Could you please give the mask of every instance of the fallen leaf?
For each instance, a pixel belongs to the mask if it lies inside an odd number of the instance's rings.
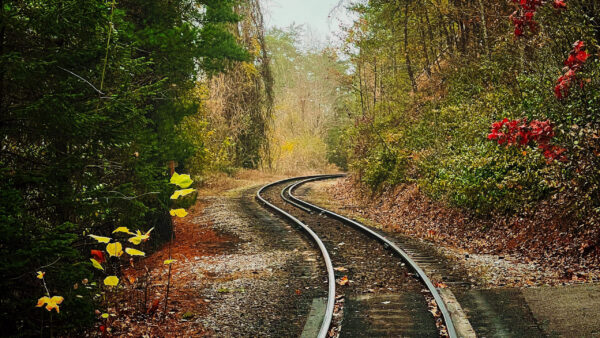
[[[154,313],[158,308],[159,303],[159,299],[154,299],[154,300],[151,306],[147,311],[148,314],[154,314]]]
[[[118,285],[119,281],[119,278],[115,276],[109,276],[104,279],[104,284],[108,286],[114,286]]]
[[[446,285],[448,284],[442,283],[444,282],[439,282],[435,284],[436,287],[442,289],[449,287]]]

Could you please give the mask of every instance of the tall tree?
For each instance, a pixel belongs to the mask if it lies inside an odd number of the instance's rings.
[[[118,224],[143,229],[156,224],[163,235],[170,230],[170,219],[166,211],[168,192],[166,165],[167,160],[184,160],[190,148],[177,137],[173,127],[185,116],[195,111],[197,104],[185,98],[200,73],[221,71],[232,61],[247,59],[247,52],[239,46],[227,27],[239,18],[233,11],[234,1],[198,1],[180,0],[167,2],[155,0],[130,1],[78,0],[54,1],[17,1],[3,0],[1,4],[0,51],[0,168],[0,233],[1,287],[6,291],[1,295],[3,333],[9,335],[40,335],[40,329],[48,335],[49,320],[34,306],[40,284],[33,273],[42,266],[53,276],[51,289],[66,296],[59,316],[54,317],[54,333],[79,328],[93,318],[92,294],[86,289],[73,292],[73,284],[90,277],[90,268],[81,254],[89,255],[87,243],[80,235],[91,232],[107,233]]]

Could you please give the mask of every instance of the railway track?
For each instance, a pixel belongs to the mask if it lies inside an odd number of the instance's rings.
[[[263,204],[304,231],[318,247],[326,267],[327,285],[328,294],[325,311],[321,314],[318,337],[336,336],[345,337],[410,336],[430,337],[441,336],[457,337],[455,328],[449,313],[438,291],[416,261],[394,241],[371,229],[357,222],[307,202],[294,195],[294,190],[306,183],[321,180],[341,177],[341,175],[321,175],[287,179],[266,185],[257,192],[257,199]],[[437,311],[438,316],[432,315]]]

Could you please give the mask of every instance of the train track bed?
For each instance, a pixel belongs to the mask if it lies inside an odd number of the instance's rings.
[[[211,336],[251,336],[296,337],[302,333],[314,299],[326,297],[327,291],[322,274],[324,267],[318,251],[310,241],[298,233],[296,229],[275,217],[255,203],[254,196],[257,188],[241,190],[236,196],[204,197],[207,206],[202,216],[194,220],[200,224],[211,224],[216,231],[229,233],[240,239],[236,245],[222,254],[204,259],[195,262],[193,272],[200,275],[205,287],[200,293],[200,297],[206,304],[206,311],[192,320],[198,320]]]
[[[404,336],[438,337],[441,333],[436,326],[437,318],[430,312],[429,301],[422,284],[400,258],[375,240],[361,232],[338,221],[316,214],[309,214],[286,203],[280,197],[281,190],[290,183],[275,186],[265,191],[263,195],[268,201],[296,217],[310,227],[323,241],[330,255],[335,268],[336,286],[336,312],[329,336],[351,337]]]
[[[480,279],[478,274],[464,266],[452,256],[446,253],[447,249],[395,232],[372,229],[390,238],[412,256],[436,285],[443,285],[442,294],[450,292],[460,305],[463,313],[478,336],[515,336],[542,337],[554,334],[552,326],[563,326],[569,329],[562,329],[566,332],[580,329],[565,322],[558,325],[563,320],[556,320],[557,314],[541,307],[538,303],[543,303],[545,307],[552,303],[551,299],[542,299],[543,295],[552,289],[545,290],[510,288],[497,288],[481,287],[486,284]],[[349,216],[349,212],[339,205],[325,192],[328,184],[335,184],[334,181],[321,181],[300,186],[294,193],[297,197],[350,217],[360,217],[360,221],[371,226],[377,225],[363,219],[364,215],[357,213],[353,213]],[[599,296],[597,291],[584,290],[581,295],[574,293],[571,298],[587,296],[592,298],[579,299],[585,307],[591,305],[590,300]],[[565,300],[565,305],[558,304],[554,306],[565,306],[569,303]],[[569,317],[568,313],[563,313],[562,317]],[[551,317],[557,324],[548,321]],[[568,321],[582,321],[572,318]],[[568,298],[567,293],[563,297]]]

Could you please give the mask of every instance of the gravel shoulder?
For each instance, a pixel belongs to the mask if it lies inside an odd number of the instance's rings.
[[[322,287],[325,274],[318,253],[312,245],[295,229],[264,211],[253,199],[257,187],[242,190],[239,196],[212,197],[203,217],[198,219],[198,223],[212,223],[216,230],[231,232],[241,240],[233,253],[225,253],[202,260],[193,268],[207,277],[206,286],[201,292],[202,297],[208,301],[206,313],[197,320],[209,331],[216,336],[299,336],[303,329],[313,298],[323,297]]]
[[[301,232],[266,211],[253,199],[259,187],[278,178],[263,174],[254,181],[247,179],[231,180],[213,185],[210,190],[201,190],[196,204],[188,210],[188,217],[174,220],[174,240],[139,262],[123,271],[123,280],[130,281],[115,298],[117,319],[107,323],[107,334],[140,337],[182,337],[199,336],[222,337],[292,337],[301,335],[314,299],[325,297],[326,275],[319,253]],[[168,268],[162,262],[169,257],[169,249],[176,261],[172,266],[172,277],[167,311],[163,311]],[[89,334],[99,335],[99,330]]]

